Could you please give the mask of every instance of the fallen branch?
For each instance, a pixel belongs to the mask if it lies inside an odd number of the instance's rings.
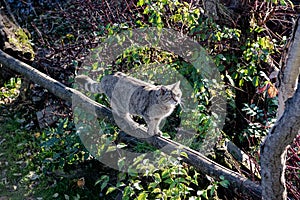
[[[171,152],[179,149],[187,155],[187,157],[182,156],[182,160],[187,163],[194,166],[197,170],[214,178],[219,180],[221,175],[223,177],[230,182],[229,188],[236,193],[245,195],[253,199],[261,199],[261,187],[250,180],[235,172],[228,169],[209,159],[200,153],[178,143],[168,139],[158,136],[152,136],[154,137],[140,139],[152,145],[157,148],[162,149],[166,154],[171,155]],[[96,113],[97,117],[113,124],[115,124],[111,111],[106,107],[92,100],[73,88],[69,88],[52,78],[46,75],[26,64],[17,60],[0,50],[0,63],[5,67],[13,70],[21,74],[25,77],[45,88],[58,97],[71,103],[73,98],[79,99],[86,112]],[[137,129],[138,134],[143,135],[148,134],[142,129]],[[166,146],[169,148],[161,148]]]

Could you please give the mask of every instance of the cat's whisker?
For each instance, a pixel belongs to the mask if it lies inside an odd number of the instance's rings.
[[[179,102],[179,105],[184,112],[185,109],[186,108],[184,103],[184,99],[180,99],[182,100]]]

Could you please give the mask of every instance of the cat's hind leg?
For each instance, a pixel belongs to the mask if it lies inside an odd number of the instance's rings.
[[[129,113],[122,113],[118,112],[118,113],[115,112],[113,116],[115,121],[119,127],[121,129],[128,134],[133,136],[137,136],[137,129],[139,128],[139,124],[137,123],[131,118]]]

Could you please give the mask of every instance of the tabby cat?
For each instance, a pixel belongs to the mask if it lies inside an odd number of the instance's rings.
[[[182,94],[179,81],[170,85],[160,85],[156,86],[151,84],[126,75],[120,72],[113,75],[107,75],[103,77],[100,83],[93,80],[87,76],[83,75],[76,76],[76,82],[84,89],[93,93],[104,93],[109,98],[113,113],[131,125],[129,126],[137,126],[137,123],[130,118],[130,115],[139,116],[143,117],[147,124],[147,132],[150,136],[157,135],[161,135],[159,128],[161,120],[170,115],[173,111],[176,105],[180,103]]]

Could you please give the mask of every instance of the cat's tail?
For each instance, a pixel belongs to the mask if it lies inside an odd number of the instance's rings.
[[[93,80],[89,77],[85,75],[80,75],[76,76],[76,82],[80,87],[85,89],[85,90],[90,92],[93,93],[103,93],[102,88],[101,90],[101,85],[100,83]]]

